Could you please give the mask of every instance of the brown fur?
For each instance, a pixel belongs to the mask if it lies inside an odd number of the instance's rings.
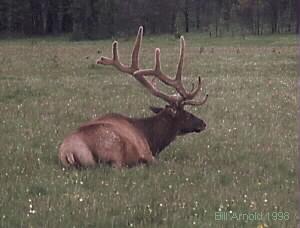
[[[129,166],[133,166],[139,163],[152,163],[156,159],[153,157],[147,141],[143,135],[127,120],[127,118],[120,115],[108,115],[94,120],[93,120],[81,126],[77,131],[66,138],[62,144],[59,151],[59,157],[63,165],[68,166],[72,165],[75,166],[84,166],[82,167],[95,166],[98,162],[109,163],[116,167]]]
[[[151,117],[139,119],[125,117],[119,114],[109,114],[86,123],[80,126],[78,130],[66,137],[59,149],[59,159],[64,166],[87,167],[96,165],[99,163],[109,163],[116,167],[121,167],[125,166],[130,167],[142,163],[152,163],[156,161],[155,158],[160,152],[174,140],[177,135],[183,135],[192,132],[199,132],[205,129],[205,122],[189,113],[183,110],[184,109],[175,111],[169,107],[164,108],[166,109],[156,108],[151,109],[157,114]]]

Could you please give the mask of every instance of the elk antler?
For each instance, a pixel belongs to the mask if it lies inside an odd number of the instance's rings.
[[[182,76],[184,54],[185,42],[183,36],[181,36],[180,41],[180,56],[179,61],[175,78],[172,78],[162,72],[161,68],[160,59],[160,49],[156,47],[155,54],[155,65],[153,69],[139,69],[139,52],[142,40],[143,32],[143,28],[144,27],[140,26],[133,49],[131,59],[131,64],[130,66],[122,64],[119,60],[118,49],[118,42],[114,41],[112,45],[112,58],[102,57],[98,60],[97,59],[97,64],[112,65],[116,67],[119,71],[130,74],[151,92],[155,96],[160,98],[172,105],[178,106],[191,105],[201,105],[205,103],[209,95],[206,95],[203,100],[199,101],[193,100],[198,93],[201,89],[201,79],[199,76],[197,86],[190,91],[192,92],[187,92],[184,87],[181,80]],[[147,76],[154,76],[167,85],[175,89],[179,95],[168,95],[157,89],[153,82],[150,81],[145,78]]]
[[[101,58],[96,61],[97,64],[107,65],[111,65],[115,66],[118,70],[125,73],[132,74],[137,70],[139,69],[139,51],[141,44],[143,33],[143,29],[141,26],[138,31],[138,32],[134,46],[132,53],[132,59],[131,66],[128,66],[123,64],[119,61],[118,46],[118,42],[114,41],[112,45],[112,58],[104,57],[99,57]]]

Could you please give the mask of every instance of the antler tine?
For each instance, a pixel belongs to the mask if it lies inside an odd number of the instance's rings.
[[[186,99],[190,99],[195,96],[194,93],[191,94],[187,92],[186,91],[183,85],[182,80],[182,75],[184,60],[185,43],[184,38],[185,37],[181,36],[180,41],[180,53],[179,58],[176,75],[174,79],[162,72],[161,68],[160,59],[160,49],[156,47],[155,54],[155,65],[153,69],[149,69],[139,70],[134,73],[135,78],[136,77],[151,76],[155,76],[167,85],[172,87],[179,93],[181,97],[177,99],[177,103],[179,103]]]
[[[183,107],[185,105],[192,105],[194,106],[199,105],[203,105],[206,101],[208,97],[207,93],[203,99],[199,101],[200,100],[192,100],[201,90],[201,78],[199,75],[198,79],[198,83],[196,89],[192,88],[192,91],[187,95],[189,95],[189,99],[182,102]]]
[[[182,78],[182,74],[184,61],[185,41],[183,36],[181,36],[180,39],[180,56],[177,69],[176,76],[176,80],[177,86],[176,90],[183,96],[183,100],[191,100],[198,94],[201,89],[201,79],[202,78],[198,77],[198,83],[196,88],[194,90],[194,83],[191,92],[187,92],[185,89],[181,79]]]
[[[134,45],[134,47],[132,53],[132,59],[131,68],[135,71],[139,69],[139,51],[141,46],[143,34],[143,28],[144,27],[140,26],[138,32]]]
[[[148,80],[143,77],[142,77],[139,75],[134,75],[135,78],[150,91],[153,95],[162,99],[168,103],[172,105],[174,105],[178,103],[178,97],[174,95],[168,95],[158,90],[153,83],[149,82]]]
[[[156,47],[155,54],[155,65],[153,69],[149,69],[137,70],[133,75],[137,80],[141,82],[144,86],[148,88],[153,95],[158,97],[164,100],[170,104],[173,105],[177,105],[181,100],[181,98],[177,96],[173,95],[168,95],[158,90],[154,85],[154,84],[145,79],[145,76],[155,76],[167,85],[172,86],[174,87],[174,83],[175,81],[163,73],[162,73],[161,69],[160,60],[160,49]]]
[[[161,49],[157,48],[155,50],[155,64],[153,69],[146,69],[138,70],[132,75],[135,77],[154,76],[155,76],[159,79],[164,83],[169,86],[176,87],[176,80],[173,79],[168,76],[162,72],[161,68],[160,59],[160,50]]]
[[[164,83],[169,86],[175,86],[175,81],[168,76],[162,72],[161,68],[160,59],[160,50],[161,49],[157,48],[155,50],[155,64],[153,69],[147,69],[139,70],[134,73],[134,75],[139,76],[155,76],[159,79]]]
[[[112,45],[112,58],[110,58],[102,56],[95,62],[98,64],[115,66],[118,70],[125,73],[132,74],[139,68],[139,52],[142,40],[143,32],[143,28],[144,27],[140,26],[138,32],[134,45],[131,57],[131,64],[130,66],[122,64],[119,59],[118,48],[118,42],[114,41]]]
[[[193,85],[193,89],[192,87],[191,92],[187,93],[187,99],[190,99],[188,100],[192,99],[200,92],[201,88],[201,82],[202,84],[201,79],[201,78],[199,75],[198,79],[198,83],[196,87],[194,89],[194,83]]]
[[[201,100],[187,100],[182,102],[182,105],[185,106],[185,105],[198,106],[202,105],[206,102],[208,98],[208,94],[206,94],[204,98]]]
[[[185,98],[189,95],[187,94],[182,83],[182,74],[184,61],[184,57],[185,45],[184,37],[182,35],[180,38],[180,52],[178,64],[176,74],[175,80],[176,82],[176,89],[179,94]]]
[[[155,68],[154,66],[155,72],[161,73],[161,69],[160,58],[160,50],[161,49],[157,48],[155,50]]]
[[[181,81],[181,79],[183,68],[184,57],[185,43],[184,38],[182,35],[180,38],[180,56],[177,68],[176,76],[176,80],[179,81]]]
[[[180,41],[180,55],[176,74],[175,79],[173,79],[164,73],[163,73],[161,69],[160,58],[160,49],[157,48],[155,52],[155,69],[153,73],[152,71],[152,76],[154,72],[154,76],[155,75],[162,81],[167,85],[170,86],[174,87],[179,94],[184,98],[188,95],[185,90],[184,88],[181,80],[183,67],[184,57],[184,53],[185,45],[184,38],[185,37],[181,36]]]
[[[114,62],[121,64],[119,61],[118,46],[118,42],[116,41],[114,41],[112,45],[112,58]]]
[[[183,96],[183,99],[181,105],[201,105],[205,103],[208,97],[208,95],[205,96],[203,100],[199,101],[196,101],[192,100],[201,90],[201,77],[198,77],[198,83],[195,89],[194,87],[194,83],[191,92],[187,92],[184,87],[181,79],[183,67],[183,62],[184,57],[185,45],[184,37],[182,35],[180,38],[180,56],[179,60],[176,74],[177,88],[176,90]]]

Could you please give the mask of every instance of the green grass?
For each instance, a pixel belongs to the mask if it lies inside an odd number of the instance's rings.
[[[187,45],[184,82],[189,85],[201,74],[205,90],[209,95],[209,101],[201,108],[189,108],[193,113],[202,118],[208,123],[208,129],[203,133],[180,137],[162,153],[156,166],[117,170],[106,166],[85,170],[65,170],[59,165],[57,157],[58,147],[65,135],[74,130],[80,123],[108,112],[117,112],[132,116],[149,116],[148,105],[164,105],[161,101],[152,97],[131,77],[121,74],[110,67],[96,66],[97,50],[101,50],[106,55],[110,55],[111,41],[69,42],[60,39],[56,40],[26,39],[0,41],[0,184],[0,227],[221,227],[261,227],[265,224],[272,228],[296,227],[296,191],[297,123],[296,118],[297,42],[295,36],[273,36],[238,38],[228,37],[217,39],[192,34],[186,36]],[[162,63],[164,71],[174,74],[178,57],[179,41],[170,36],[145,37],[141,57],[142,67],[153,66],[154,47],[161,47]],[[261,213],[265,215],[263,222],[258,219],[227,221],[217,221],[214,213],[218,211],[238,213]],[[120,39],[120,50],[122,61],[127,62],[133,40]],[[199,53],[199,47],[204,47],[204,53]],[[286,213],[284,218],[280,212]]]

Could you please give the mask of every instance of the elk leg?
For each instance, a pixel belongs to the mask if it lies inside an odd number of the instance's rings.
[[[138,162],[149,165],[157,164],[157,160],[154,156],[150,155],[148,156],[146,156],[138,160],[140,161]]]
[[[120,169],[124,166],[123,165],[121,161],[113,161],[111,164],[113,168]]]

